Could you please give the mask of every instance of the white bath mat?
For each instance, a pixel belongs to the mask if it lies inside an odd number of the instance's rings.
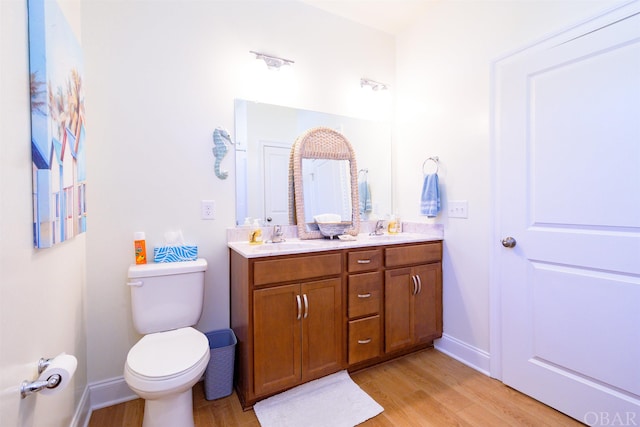
[[[254,404],[254,410],[262,427],[353,427],[381,413],[384,409],[357,385],[351,379],[345,370],[299,386]]]

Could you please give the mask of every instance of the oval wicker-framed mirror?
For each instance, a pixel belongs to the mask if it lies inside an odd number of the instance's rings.
[[[350,143],[344,135],[330,128],[324,127],[316,127],[308,130],[298,137],[293,145],[290,156],[289,179],[289,210],[291,222],[297,225],[299,239],[315,239],[324,237],[313,217],[320,213],[324,215],[338,215],[340,223],[344,225],[344,234],[357,235],[359,231],[360,217],[358,202],[357,169],[355,153]],[[351,208],[344,207],[340,209],[332,207],[323,212],[311,211],[305,208],[305,194],[309,197],[311,189],[309,185],[305,186],[304,177],[314,176],[315,172],[310,172],[309,167],[313,163],[308,160],[316,161],[321,160],[327,160],[329,167],[325,168],[342,172],[340,177],[334,177],[333,181],[343,183],[342,187],[348,190],[351,194],[337,195],[339,199],[348,199]],[[327,187],[323,188],[321,183],[319,188],[316,184],[313,191],[327,194],[333,194],[337,192],[334,188]],[[341,212],[331,212],[337,209]]]

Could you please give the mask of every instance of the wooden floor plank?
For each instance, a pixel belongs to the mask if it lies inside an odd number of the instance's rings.
[[[420,390],[425,392],[434,398],[441,405],[451,412],[457,412],[473,404],[473,401],[469,398],[457,388],[449,386],[439,378],[439,373],[428,369],[424,369],[423,366],[410,358],[403,358],[395,365],[398,369],[399,373],[411,379],[412,383],[416,385]]]
[[[467,426],[471,427],[530,426],[574,427],[582,424],[543,404],[514,390],[437,351],[431,348],[351,374],[354,381],[384,408],[384,412],[360,425],[364,427],[390,427],[394,426],[423,427]],[[193,388],[194,419],[196,427],[261,427],[253,410],[243,411],[235,392],[227,397],[211,401],[206,400],[202,381]],[[93,411],[88,427],[139,427],[142,423],[144,402],[139,399]]]

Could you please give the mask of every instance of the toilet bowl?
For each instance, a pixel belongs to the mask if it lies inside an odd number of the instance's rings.
[[[145,400],[145,405],[143,427],[194,427],[192,407],[192,387],[202,376],[207,366],[210,356],[208,340],[204,334],[191,327],[184,328],[145,335],[129,351],[125,365],[124,377],[129,387],[139,396]]]

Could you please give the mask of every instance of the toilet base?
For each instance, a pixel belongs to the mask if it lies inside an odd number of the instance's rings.
[[[192,397],[192,389],[188,388],[186,391],[159,399],[145,400],[145,404],[142,427],[194,427],[194,423]]]

